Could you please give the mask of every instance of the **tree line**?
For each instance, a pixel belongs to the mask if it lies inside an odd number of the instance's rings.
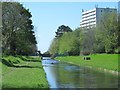
[[[29,9],[24,8],[23,5],[18,2],[1,2],[2,6],[2,49],[3,55],[28,55],[35,54],[37,50],[36,43],[37,45],[36,37],[35,39],[34,27],[32,24],[31,16],[32,17],[30,10],[29,12]]]
[[[52,42],[50,46],[49,51],[51,54],[68,55],[79,55],[83,54],[85,55],[89,54],[102,53],[120,53],[120,15],[115,13],[109,12],[111,13],[107,13],[103,14],[101,21],[101,22],[96,25],[96,27],[90,29],[84,28],[76,28],[76,29],[71,31],[70,27],[68,31],[62,30],[66,28],[62,28],[61,30],[57,30],[57,33],[58,34],[58,32],[62,32],[62,35],[60,35],[56,35],[60,37],[55,37]],[[66,25],[62,25],[57,28],[60,29],[58,28]],[[67,25],[66,27],[68,27]]]

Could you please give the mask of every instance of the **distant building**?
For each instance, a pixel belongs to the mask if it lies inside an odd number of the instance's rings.
[[[83,28],[89,29],[95,27],[96,27],[97,23],[101,21],[101,18],[103,14],[109,12],[113,12],[117,13],[117,9],[113,8],[96,8],[98,7],[94,8],[94,9],[82,12],[82,20],[80,22],[80,27]]]

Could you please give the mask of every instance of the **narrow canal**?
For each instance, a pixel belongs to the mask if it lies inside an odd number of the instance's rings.
[[[95,70],[93,70],[89,68],[78,66],[71,64],[60,61],[48,59],[47,60],[43,59],[45,60],[42,60],[43,67],[46,74],[47,79],[50,86],[50,88],[118,88],[118,77],[114,75],[106,73],[107,72],[102,72]]]

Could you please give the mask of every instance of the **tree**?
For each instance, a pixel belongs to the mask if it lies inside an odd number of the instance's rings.
[[[117,47],[118,43],[118,27],[117,18],[117,14],[113,13],[105,13],[102,18],[100,24],[98,24],[97,28],[98,26],[98,28],[97,32],[99,32],[99,36],[97,33],[96,35],[96,42],[102,43],[102,47],[106,48],[105,49],[105,52],[108,53],[114,53],[118,46]]]
[[[60,37],[59,40],[59,54],[67,55],[71,55],[69,56],[74,55],[79,55],[80,50],[79,49],[79,37],[78,36],[79,34],[77,30],[73,32],[70,32],[63,34],[64,35]]]
[[[95,38],[94,33],[95,29],[93,28],[89,30],[86,29],[82,29],[81,36],[80,34],[81,38],[80,36],[81,42],[81,54],[88,54],[93,53],[94,45],[93,47],[94,43],[95,39],[94,41]]]
[[[49,48],[50,55],[51,54],[53,54],[58,53],[59,49],[59,39],[58,38],[54,38]]]
[[[51,55],[52,54],[56,54],[60,52],[60,48],[59,45],[60,47],[61,38],[63,35],[69,32],[73,32],[72,31],[69,26],[62,25],[58,27],[57,31],[56,33],[55,31],[56,35],[51,44],[49,50]]]
[[[64,34],[62,33],[68,32],[72,32],[71,28],[68,26],[62,25],[58,27],[57,32],[55,32],[56,34],[55,38],[56,37],[60,37]]]
[[[32,16],[28,9],[25,9],[22,4],[21,4],[17,2],[3,2],[2,5],[2,20],[3,24],[2,33],[3,49],[3,53],[8,54],[13,54],[11,55],[20,54],[25,54],[23,55],[31,54],[35,53],[37,48],[36,45],[37,44],[33,29],[34,28],[32,24],[32,20],[30,19]]]
[[[2,24],[2,3],[0,1],[0,56],[2,56],[2,26],[1,28]]]
[[[103,40],[102,33],[104,32],[103,29],[100,29],[99,26],[97,26],[95,32],[95,36],[94,49],[94,53],[105,53],[105,45]]]
[[[118,15],[118,45],[117,52],[120,53],[120,12]]]

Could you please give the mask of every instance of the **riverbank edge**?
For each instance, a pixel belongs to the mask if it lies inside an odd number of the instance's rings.
[[[44,76],[42,77],[45,77],[46,81],[48,86],[44,88],[41,89],[49,90],[50,89],[49,86],[50,88],[49,82],[48,82],[46,73],[43,67],[41,57],[40,57],[42,68],[42,69],[44,72]]]
[[[76,63],[63,60],[59,60],[59,58],[58,56],[56,60],[56,57],[55,60],[61,61],[71,64],[79,66],[82,66],[83,68],[83,66],[87,68],[94,69],[95,70],[96,69],[100,71],[100,72],[104,72],[102,71],[109,73],[113,75],[118,76],[120,75],[120,72],[116,71],[103,68],[99,68],[91,66],[87,66],[76,64]]]
[[[48,87],[45,89],[48,90],[50,89],[49,81],[48,83],[47,77],[47,73],[45,71],[43,67],[44,67],[42,64],[42,68],[44,72],[47,83]]]
[[[49,85],[46,75],[46,74],[43,68],[42,62],[40,63],[39,63],[42,68],[42,69],[44,73],[42,74],[43,76],[41,77],[47,79],[45,80],[47,83],[46,84],[47,86],[42,88],[41,86],[41,89],[44,89],[49,90]],[[1,72],[2,70],[1,74],[2,78],[3,78],[2,74],[3,70],[2,71],[3,66],[2,59],[5,57],[1,57],[0,60],[1,58]],[[36,57],[38,58],[34,58],[34,60],[41,60],[40,57]],[[1,85],[1,89],[4,89],[2,90],[7,89],[11,89],[9,87],[7,88],[3,88]],[[38,89],[36,88],[28,88],[30,87],[26,88],[27,89]],[[19,58],[19,55],[18,57],[14,56],[16,57],[12,56],[13,57],[15,58],[13,59]],[[26,56],[29,57],[35,57],[33,56]],[[26,58],[26,60],[29,60],[29,58]],[[46,83],[41,83],[44,85]],[[0,81],[3,83],[3,80]],[[20,59],[22,60],[21,57]],[[11,60],[10,58],[9,60]],[[23,89],[25,89],[24,87]],[[7,56],[6,55],[6,57],[7,57]],[[20,64],[20,66],[21,66],[21,65]],[[9,67],[8,66],[8,68],[9,68]],[[37,73],[36,72],[36,74],[37,74]],[[13,87],[13,89],[14,89],[14,88]],[[19,89],[20,89],[20,88],[19,87]],[[22,88],[21,87],[21,89],[22,89]],[[40,89],[40,88],[39,87],[39,89]]]

